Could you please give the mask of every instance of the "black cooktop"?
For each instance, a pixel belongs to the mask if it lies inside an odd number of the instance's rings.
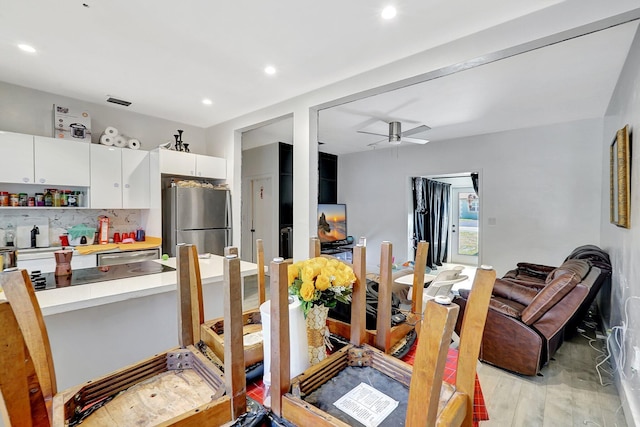
[[[137,262],[110,266],[106,266],[78,269],[73,270],[71,276],[55,276],[54,273],[40,273],[40,271],[31,271],[31,280],[36,291],[52,289],[70,286],[82,285],[97,282],[127,278],[173,271],[176,269],[153,261]]]

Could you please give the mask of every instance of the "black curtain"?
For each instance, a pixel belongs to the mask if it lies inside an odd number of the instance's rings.
[[[427,258],[427,266],[433,269],[447,261],[450,209],[450,184],[443,183],[423,178],[413,178],[414,224],[414,234],[413,238],[414,256],[418,241],[424,240],[430,244]]]
[[[479,174],[477,173],[471,173],[471,178],[473,187],[475,192],[478,197],[479,195],[479,191],[478,182]]]

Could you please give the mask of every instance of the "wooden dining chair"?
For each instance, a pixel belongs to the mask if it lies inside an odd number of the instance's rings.
[[[369,366],[409,388],[405,425],[465,425],[472,420],[472,404],[477,354],[472,334],[480,335],[488,307],[488,301],[495,278],[494,270],[478,270],[473,287],[475,309],[468,314],[471,318],[464,334],[465,344],[461,344],[458,366],[459,370],[455,388],[442,381],[447,348],[452,334],[450,314],[459,310],[455,304],[446,305],[448,313],[443,315],[442,307],[433,301],[428,301],[425,313],[425,321],[421,331],[414,368],[353,337],[358,336],[356,331],[364,326],[364,295],[357,292],[364,282],[365,247],[355,247],[353,268],[357,278],[352,299],[351,344],[341,349],[295,378],[289,381],[288,365],[287,330],[288,314],[286,310],[287,274],[287,264],[272,263],[272,316],[279,321],[272,323],[272,407],[274,413],[298,425],[309,425],[313,424],[347,426],[346,422],[303,400],[335,377],[348,366],[353,367]],[[381,249],[383,263],[380,269],[387,268],[384,263],[391,264],[391,243],[384,242]],[[471,376],[472,380],[470,389],[467,380]],[[473,369],[469,362],[473,359]],[[277,358],[279,363],[273,364]],[[273,303],[280,300],[280,304]]]
[[[378,306],[376,326],[376,330],[366,329],[366,338],[365,342],[376,347],[389,354],[414,328],[418,334],[422,318],[422,300],[413,298],[411,312],[406,314],[405,321],[396,325],[391,326],[393,281],[392,266],[392,255],[388,252],[382,252],[380,257],[387,257],[386,261],[381,259],[378,292],[379,301]],[[415,261],[413,288],[422,290],[424,283],[423,279],[426,268],[426,260],[428,249],[428,242],[422,241],[418,243]],[[348,323],[329,317],[328,324],[330,332],[350,340],[350,328]],[[313,237],[310,241],[310,257],[321,256],[321,247],[319,239]],[[413,292],[414,296],[419,293]]]
[[[262,239],[256,239],[257,276],[258,298],[258,307],[243,311],[241,324],[243,325],[241,336],[254,335],[260,335],[262,328],[262,321],[259,307],[265,302],[265,271],[264,248]],[[202,340],[213,352],[217,358],[224,363],[225,357],[224,345],[225,341],[225,322],[223,317],[213,319],[204,321],[201,325],[201,336]],[[246,368],[260,363],[264,361],[262,337],[258,339],[250,340],[244,347],[244,359]],[[234,247],[226,247],[224,251],[225,255],[238,255],[238,250]]]
[[[39,417],[37,425],[57,425],[73,424],[81,421],[86,424],[127,425],[137,424],[152,425],[198,425],[204,423],[216,425],[230,421],[238,414],[244,385],[239,390],[233,373],[243,368],[242,354],[230,358],[230,363],[241,364],[241,368],[231,367],[225,375],[196,348],[200,325],[193,314],[203,311],[197,307],[202,296],[192,295],[201,281],[196,248],[192,245],[179,245],[177,268],[179,303],[179,336],[180,346],[109,374],[58,393],[55,392],[55,378],[49,342],[42,314],[26,270],[0,273],[0,282],[16,318],[37,374],[36,382],[30,377],[30,390],[40,390],[47,409],[46,423]],[[225,305],[240,313],[237,297],[229,297]],[[2,393],[7,407],[13,405],[13,395]],[[239,352],[231,340],[228,345],[229,351]],[[233,326],[235,318],[229,312],[228,324]],[[26,420],[12,425],[28,425]],[[0,380],[0,384],[4,384],[4,376]],[[34,409],[33,414],[40,414]]]

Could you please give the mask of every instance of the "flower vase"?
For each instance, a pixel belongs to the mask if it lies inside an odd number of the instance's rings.
[[[327,328],[327,320],[329,308],[322,305],[317,305],[313,304],[309,309],[306,316],[306,323],[308,343],[308,350],[309,362],[311,366],[315,365],[326,358],[325,335]]]

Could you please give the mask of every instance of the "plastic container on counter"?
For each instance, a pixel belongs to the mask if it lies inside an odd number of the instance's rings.
[[[43,193],[35,193],[35,206],[45,206],[44,195]]]
[[[28,197],[27,193],[19,193],[19,206],[24,207],[28,206]]]
[[[15,193],[11,193],[9,199],[9,205],[13,207],[18,207],[19,205],[19,194]]]
[[[0,192],[0,206],[9,206],[9,193],[7,192]]]

